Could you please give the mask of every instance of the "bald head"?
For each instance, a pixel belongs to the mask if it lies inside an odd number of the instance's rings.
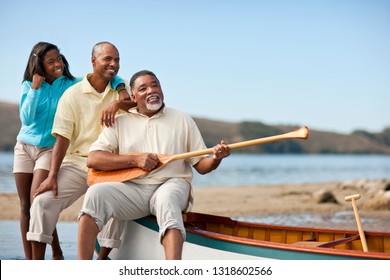
[[[104,42],[100,42],[96,44],[95,44],[92,50],[92,57],[97,57],[101,54],[104,47],[108,45],[111,46],[117,50],[115,51],[118,51],[116,47],[116,46],[109,42],[103,41]]]

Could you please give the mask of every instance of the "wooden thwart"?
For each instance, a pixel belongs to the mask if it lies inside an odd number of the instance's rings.
[[[87,181],[88,185],[104,182],[122,182],[137,178],[150,173],[150,172],[140,168],[133,168],[116,170],[106,171],[97,170],[91,167],[88,172]],[[232,150],[252,146],[259,145],[282,140],[293,139],[308,139],[308,128],[304,126],[296,130],[287,133],[241,142],[227,145]],[[182,159],[205,155],[213,153],[213,147],[208,149],[174,155],[158,154],[157,155],[160,161],[159,165],[153,171],[171,162]]]
[[[353,236],[331,241],[319,242],[321,241],[300,241],[292,243],[292,245],[296,245],[300,246],[309,247],[330,248],[335,247],[335,246],[343,244],[346,244],[353,241],[360,239],[360,237],[359,235],[355,235]]]

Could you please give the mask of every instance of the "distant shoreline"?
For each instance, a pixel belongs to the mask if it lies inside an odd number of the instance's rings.
[[[390,127],[386,127],[382,131],[374,132],[359,130],[352,133],[340,133],[333,131],[317,130],[309,126],[309,138],[306,140],[293,140],[279,141],[276,143],[269,143],[265,145],[257,145],[241,149],[240,152],[266,154],[333,154],[385,154],[390,155],[390,145],[386,141],[390,136]],[[260,121],[250,120],[244,120],[237,122],[214,120],[216,119],[196,117],[192,116],[199,129],[207,146],[211,147],[218,143],[223,139],[229,144],[290,132],[306,124],[265,124]],[[0,141],[0,150],[5,150],[12,151],[15,145],[16,137],[20,129],[20,121],[18,104],[11,104],[0,101],[0,129],[2,132],[2,138]]]
[[[192,211],[217,215],[235,217],[239,216],[243,217],[257,215],[281,215],[307,213],[320,215],[325,213],[328,215],[334,215],[339,212],[346,211],[353,211],[350,202],[344,202],[344,197],[351,194],[360,193],[362,197],[357,203],[361,218],[368,218],[373,217],[387,223],[390,216],[390,201],[387,209],[386,206],[376,209],[372,205],[370,210],[368,205],[373,204],[374,193],[380,193],[386,184],[390,184],[390,180],[372,180],[370,181],[357,181],[349,185],[344,183],[336,182],[308,184],[286,184],[267,186],[220,187],[200,188],[194,188],[195,202]],[[4,193],[0,195],[0,220],[18,220],[20,208],[17,194],[10,194]],[[69,222],[73,222],[77,221],[77,216],[82,204],[82,197],[70,207],[62,212],[60,217],[60,221]],[[317,203],[319,194],[324,192],[329,192],[333,194],[338,203]],[[375,225],[369,224],[367,230],[375,230]]]

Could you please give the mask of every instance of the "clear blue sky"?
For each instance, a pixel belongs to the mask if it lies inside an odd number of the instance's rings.
[[[110,41],[118,47],[121,57],[121,68],[119,74],[127,80],[137,70],[148,69],[154,71],[160,79],[165,95],[166,104],[199,117],[230,121],[250,120],[273,124],[307,125],[311,128],[349,133],[357,129],[379,132],[390,124],[390,1],[328,0],[319,1],[247,0],[140,1],[122,0],[35,1],[0,0],[0,53],[2,65],[0,69],[0,101],[19,103],[21,81],[31,48],[37,41],[47,41],[58,45],[70,63],[72,73],[79,77],[91,71],[90,55],[92,46],[99,41]]]

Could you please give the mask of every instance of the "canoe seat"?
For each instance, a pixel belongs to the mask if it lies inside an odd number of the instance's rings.
[[[353,236],[344,238],[332,241],[325,242],[311,241],[299,241],[291,244],[294,245],[308,247],[309,247],[330,248],[338,245],[347,243],[360,239],[360,237],[359,235],[355,235]]]

